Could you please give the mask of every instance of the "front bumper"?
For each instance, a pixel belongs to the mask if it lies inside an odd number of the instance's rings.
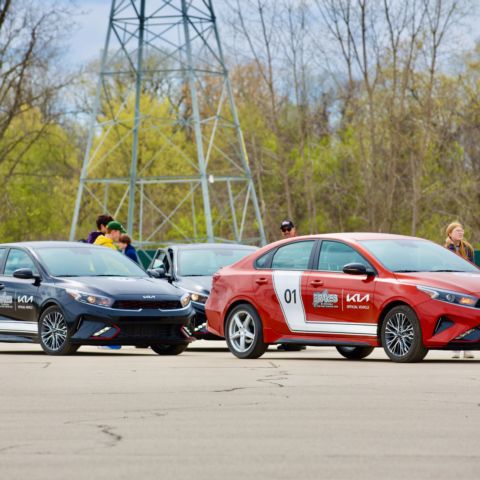
[[[424,344],[428,348],[432,349],[467,350],[475,350],[480,349],[480,309],[473,307],[467,307],[452,305],[442,301],[431,300],[416,306],[416,310],[421,322]]]
[[[73,311],[66,312],[67,318],[71,318],[70,326],[71,342],[75,344],[88,345],[123,345],[146,346],[157,344],[167,344],[172,345],[189,343],[195,340],[193,336],[193,320],[196,313],[191,305],[181,309],[163,310],[153,309],[125,310],[86,305],[79,306],[69,304]]]

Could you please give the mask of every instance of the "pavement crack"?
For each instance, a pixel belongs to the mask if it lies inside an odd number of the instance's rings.
[[[215,393],[232,392],[238,390],[243,390],[247,388],[248,387],[233,387],[235,388],[226,389],[214,390],[211,392]]]
[[[103,433],[109,437],[110,441],[108,442],[108,446],[113,447],[117,445],[123,438],[122,436],[114,432],[113,431],[114,427],[107,425],[97,425],[97,426],[101,431]]]
[[[287,380],[288,372],[284,371],[280,371],[278,374],[268,375],[263,378],[257,379],[258,382],[264,383],[280,387],[281,388],[285,387],[285,386],[282,382],[285,380]],[[276,365],[275,368],[279,368]]]

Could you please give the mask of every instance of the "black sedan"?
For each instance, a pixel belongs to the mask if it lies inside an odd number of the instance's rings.
[[[183,244],[173,245],[158,249],[149,267],[150,274],[166,280],[190,294],[193,306],[196,312],[194,334],[195,338],[212,339],[224,339],[207,332],[206,324],[205,304],[210,293],[212,282],[212,276],[220,269],[236,262],[256,251],[257,247],[238,244]]]
[[[132,345],[140,347],[150,347],[157,353],[163,355],[176,355],[185,350],[190,342],[194,340],[191,334],[194,313],[189,294],[165,282],[161,282],[150,277],[132,261],[120,253],[108,248],[73,242],[26,242],[0,245],[0,342],[39,342],[46,354],[61,355],[75,352],[81,345]]]

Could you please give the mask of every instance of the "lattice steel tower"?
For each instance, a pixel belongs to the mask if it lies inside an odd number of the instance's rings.
[[[107,213],[125,223],[136,244],[142,247],[168,242],[215,241],[230,241],[265,244],[265,235],[229,77],[224,58],[211,0],[112,0],[108,29],[100,66],[100,73],[73,218],[70,239],[86,235],[98,213]]]

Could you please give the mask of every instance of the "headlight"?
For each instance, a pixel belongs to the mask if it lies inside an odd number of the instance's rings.
[[[417,289],[427,294],[433,299],[441,301],[448,303],[462,306],[473,307],[476,305],[479,299],[473,296],[457,292],[445,290],[438,289],[430,287],[421,286],[417,286]]]
[[[184,294],[181,298],[180,303],[181,301],[182,306],[185,307],[189,305],[191,298],[189,294]]]
[[[205,304],[208,299],[208,296],[202,295],[198,293],[191,293],[191,300],[195,302]]]
[[[112,298],[101,296],[94,294],[80,291],[72,289],[66,289],[67,294],[75,300],[83,303],[100,306],[107,307],[111,307],[115,301]]]

